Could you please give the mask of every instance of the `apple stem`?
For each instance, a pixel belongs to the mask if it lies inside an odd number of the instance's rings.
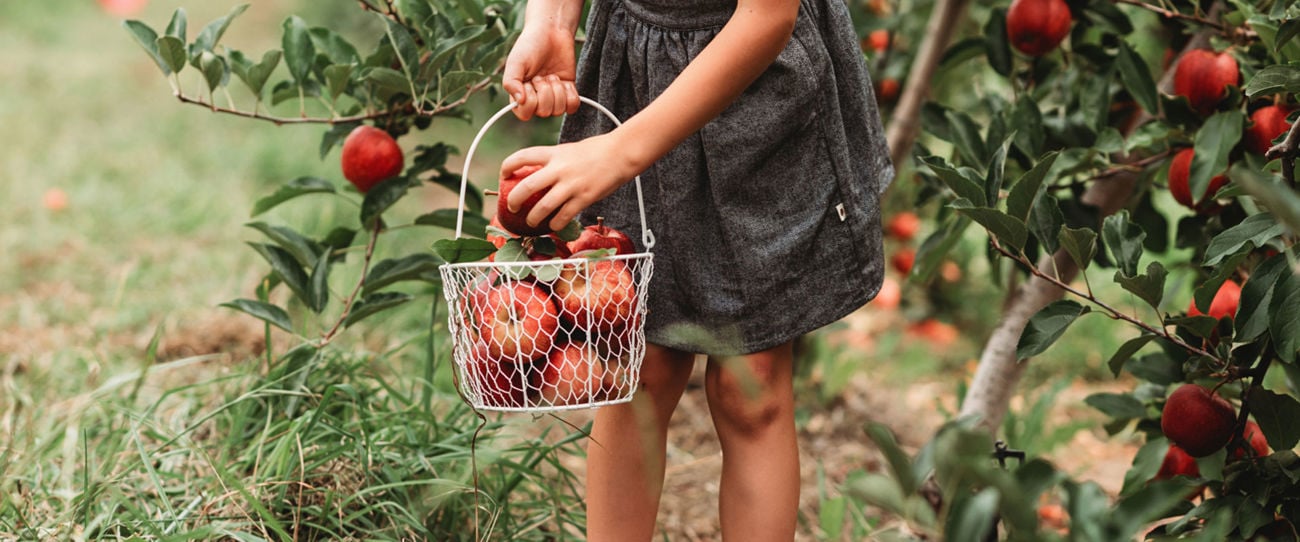
[[[501,194],[498,190],[488,189],[489,190],[484,190],[484,194],[486,195],[493,196],[497,196]]]

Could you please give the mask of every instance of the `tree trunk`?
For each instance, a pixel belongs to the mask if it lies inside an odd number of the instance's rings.
[[[917,54],[910,68],[899,100],[890,117],[886,135],[892,162],[899,170],[911,155],[912,148],[920,131],[920,111],[927,98],[933,76],[954,34],[954,28],[969,4],[969,0],[938,0],[928,21],[925,37],[918,48]]]

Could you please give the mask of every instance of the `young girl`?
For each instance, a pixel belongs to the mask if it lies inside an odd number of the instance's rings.
[[[559,145],[522,149],[502,162],[502,177],[525,165],[543,166],[514,189],[507,203],[513,210],[539,189],[550,189],[527,217],[535,225],[554,212],[551,227],[561,227],[583,212],[585,223],[599,216],[640,243],[641,233],[634,187],[624,185],[641,174],[649,223],[657,239],[646,326],[647,342],[641,388],[632,402],[597,411],[586,469],[589,541],[648,541],[653,535],[664,475],[667,425],[692,372],[695,353],[707,354],[706,395],[723,454],[719,509],[723,538],[738,541],[793,540],[800,482],[792,390],[792,340],[856,310],[875,296],[883,276],[878,197],[894,175],[865,65],[843,0],[595,0],[588,15],[587,39],[575,64],[574,36],[583,10],[583,0],[532,0],[527,3],[524,30],[508,57],[503,79],[520,119],[567,114]],[[579,108],[579,94],[597,100],[625,122],[618,128],[592,108]]]

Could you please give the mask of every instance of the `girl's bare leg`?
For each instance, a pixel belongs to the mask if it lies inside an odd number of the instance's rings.
[[[710,359],[706,374],[706,391],[715,427],[722,447],[723,461],[719,507],[723,539],[729,541],[759,542],[766,541],[790,542],[795,536],[800,485],[799,461],[794,417],[792,344],[786,344],[750,355]]]
[[[587,541],[635,542],[652,540],[665,473],[667,428],[672,414],[684,391],[693,367],[694,354],[648,344],[642,367],[641,388],[630,403],[601,407],[597,412],[588,447],[586,484],[587,504]]]

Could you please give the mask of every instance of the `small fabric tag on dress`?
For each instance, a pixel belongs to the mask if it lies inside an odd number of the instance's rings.
[[[840,203],[835,206],[835,209],[841,222],[845,221],[847,217],[847,212],[844,204]]]

